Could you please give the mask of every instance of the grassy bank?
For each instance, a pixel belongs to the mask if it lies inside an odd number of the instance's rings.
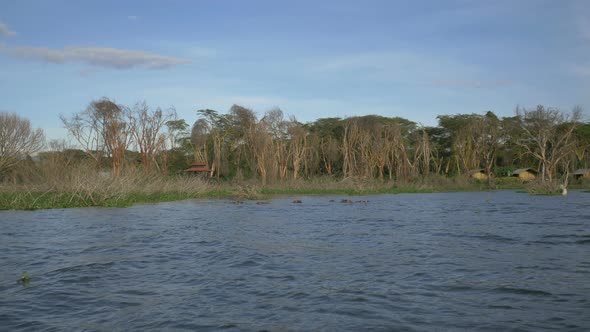
[[[196,198],[225,198],[239,200],[256,200],[288,195],[359,195],[472,191],[497,190],[510,189],[537,194],[549,192],[551,187],[538,183],[524,184],[514,178],[499,178],[490,183],[477,181],[463,176],[452,177],[434,176],[416,179],[410,182],[405,182],[358,178],[335,178],[329,177],[281,181],[263,186],[257,180],[227,181],[188,176],[175,176],[149,175],[136,171],[130,171],[118,177],[98,174],[79,167],[61,176],[45,177],[41,181],[17,184],[0,183],[0,210],[26,210],[99,206],[106,207],[127,207],[134,204],[173,201]],[[588,184],[571,184],[569,189],[588,189]]]
[[[344,179],[326,178],[318,178],[307,180],[292,180],[264,186],[255,180],[243,181],[218,181],[193,177],[177,177],[147,176],[141,173],[129,173],[119,177],[89,176],[85,174],[70,173],[59,181],[23,185],[7,184],[0,185],[0,210],[24,210],[66,208],[99,206],[106,207],[127,207],[134,204],[173,201],[196,198],[226,198],[240,200],[255,200],[287,195],[360,195],[465,191],[477,191],[495,189],[524,189],[521,183],[514,181],[496,181],[491,188],[488,183],[480,182],[461,177],[443,177],[437,176],[418,179],[412,182],[403,183],[370,179],[348,178]]]

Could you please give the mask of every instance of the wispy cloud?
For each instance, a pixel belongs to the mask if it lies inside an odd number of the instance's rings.
[[[578,31],[581,37],[586,40],[590,42],[590,18],[587,16],[590,15],[590,6],[587,1],[576,1],[572,7],[573,11],[572,13],[573,17],[573,21],[577,24]]]
[[[4,23],[0,22],[0,36],[11,37],[17,34],[13,31],[9,29],[9,27]]]
[[[138,19],[139,17],[135,15],[131,15],[127,16],[127,19],[133,21],[139,20]]]
[[[42,47],[32,47],[22,46],[20,47],[8,47],[0,48],[1,51],[19,59],[28,59],[39,60],[52,63],[64,63],[79,62],[95,66],[118,69],[127,69],[137,67],[149,69],[164,69],[183,64],[189,63],[190,59],[185,59],[161,55],[140,51],[111,48],[91,47],[66,47],[63,49],[54,49]]]
[[[514,82],[510,80],[468,80],[446,79],[436,80],[432,81],[432,85],[437,87],[450,88],[474,88],[478,89],[493,88],[504,87],[509,86],[514,84]]]
[[[312,70],[320,72],[344,72],[369,71],[381,73],[384,75],[395,76],[412,73],[417,77],[436,77],[451,70],[459,70],[463,73],[472,74],[479,73],[481,70],[478,66],[465,64],[453,59],[444,56],[428,55],[407,51],[382,51],[384,52],[364,53],[340,55],[318,59],[317,63],[311,66]]]
[[[336,75],[353,75],[358,78],[373,79],[384,81],[395,81],[413,85],[425,85],[443,88],[471,88],[488,89],[511,85],[513,81],[505,79],[489,78],[490,74],[486,68],[479,65],[466,63],[449,57],[429,54],[423,54],[406,51],[385,51],[385,52],[350,54],[324,58],[311,61],[306,67],[310,71],[315,74]]]
[[[296,115],[299,121],[312,121],[320,117],[343,117],[367,114],[396,115],[402,115],[403,108],[395,102],[383,103],[383,99],[367,98],[356,99],[352,98],[308,97],[302,96],[297,97],[273,94],[225,93],[210,86],[200,85],[193,86],[177,85],[161,86],[141,90],[142,98],[149,100],[173,100],[180,116],[189,119],[194,118],[194,109],[201,109],[208,108],[226,112],[234,103],[252,109],[261,117],[267,110],[279,107],[288,115]]]
[[[587,16],[590,15],[590,6],[587,1],[576,1],[572,7],[573,11],[572,10],[573,21],[577,28],[578,36],[582,42],[580,45],[587,58],[590,53],[590,18]],[[586,77],[590,77],[590,63],[578,58],[579,61],[573,61],[566,65],[570,73],[577,76]]]
[[[570,72],[575,75],[580,76],[586,77],[590,77],[590,64],[580,65],[582,64],[578,64],[570,66]]]

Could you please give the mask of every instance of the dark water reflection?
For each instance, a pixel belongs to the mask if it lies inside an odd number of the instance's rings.
[[[339,197],[299,197],[304,204],[291,204],[292,198],[276,199],[267,205],[234,205],[225,200],[191,201],[138,206],[126,209],[101,208],[0,213],[0,330],[14,331],[53,330],[121,331],[134,330],[307,330],[426,330],[512,330],[516,331],[565,330],[590,330],[590,193],[573,192],[567,197],[537,197],[510,192],[366,196],[368,204],[342,204]],[[33,278],[26,287],[15,282],[25,270]]]

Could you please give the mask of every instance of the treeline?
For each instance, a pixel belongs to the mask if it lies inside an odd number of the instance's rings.
[[[209,110],[198,111],[199,119],[193,124],[190,141],[198,159],[208,162],[212,168],[212,174],[218,177],[259,177],[263,183],[301,177],[327,176],[376,178],[403,181],[435,174],[450,176],[463,175],[474,169],[482,169],[489,175],[506,176],[516,168],[524,167],[538,169],[542,178],[550,181],[574,168],[587,166],[590,143],[590,125],[581,122],[581,110],[575,109],[569,113],[539,105],[533,110],[518,108],[514,117],[499,118],[492,112],[478,114],[440,115],[438,127],[425,127],[403,118],[391,118],[373,115],[345,118],[324,118],[305,124],[300,123],[293,117],[286,119],[280,109],[269,110],[260,118],[250,109],[235,105],[225,115]]]
[[[61,119],[72,141],[53,141],[43,145],[42,132],[31,128],[29,121],[12,114],[0,113],[0,176],[15,181],[15,175],[29,169],[28,175],[19,175],[18,181],[34,177],[52,167],[67,173],[67,168],[82,163],[100,172],[119,177],[127,168],[140,169],[147,174],[180,174],[194,161],[206,162],[210,169],[209,177],[239,180],[257,178],[263,185],[294,179],[320,177],[349,178],[376,178],[385,181],[407,182],[432,175],[463,176],[475,169],[483,169],[487,175],[508,176],[515,168],[532,168],[538,170],[541,180],[550,182],[577,169],[589,166],[590,124],[582,121],[581,110],[577,108],[569,112],[542,106],[531,109],[517,108],[514,116],[501,118],[493,113],[445,115],[438,116],[438,127],[422,126],[408,119],[373,115],[344,118],[321,118],[309,123],[300,123],[294,116],[288,117],[278,108],[259,114],[245,107],[234,105],[226,114],[207,109],[196,111],[196,121],[191,125],[185,120],[178,118],[174,110],[151,109],[145,102],[129,108],[105,98],[93,102],[84,111],[71,115],[62,115]]]

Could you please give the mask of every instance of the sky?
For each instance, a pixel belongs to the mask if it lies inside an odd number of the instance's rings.
[[[501,116],[512,116],[517,105],[528,108],[541,104],[568,111],[578,104],[590,116],[590,1],[560,0],[479,1],[459,0],[432,1],[260,0],[115,1],[29,0],[10,1],[0,0],[0,111],[16,113],[31,120],[34,126],[44,128],[49,139],[67,137],[58,115],[68,116],[85,109],[91,101],[104,97],[129,106],[144,100],[153,107],[175,108],[179,116],[191,124],[197,119],[196,110],[208,108],[224,113],[235,103],[250,108],[260,114],[277,106],[303,123],[323,117],[342,117],[371,114],[403,117],[424,125],[437,125],[436,115],[492,111]]]

